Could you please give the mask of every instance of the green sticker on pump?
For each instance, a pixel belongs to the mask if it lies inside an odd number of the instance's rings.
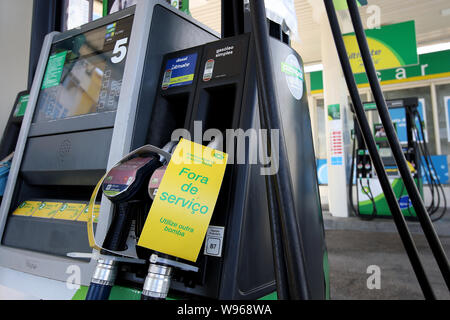
[[[340,105],[338,104],[328,105],[328,120],[340,120],[341,118]]]
[[[20,98],[18,104],[17,104],[14,116],[17,117],[19,117],[24,116],[29,99],[29,95],[25,95],[21,97]]]
[[[304,76],[303,71],[299,62],[296,56],[290,53],[286,58],[284,62],[281,62],[281,70],[285,75],[286,81],[289,89],[291,93],[295,99],[299,100],[303,97],[304,89]]]
[[[364,110],[373,110],[377,109],[376,103],[365,103],[364,106]]]
[[[66,61],[67,51],[62,52],[51,55],[48,61],[47,66],[42,85],[42,89],[52,88],[50,87],[59,86],[61,78],[65,62]]]

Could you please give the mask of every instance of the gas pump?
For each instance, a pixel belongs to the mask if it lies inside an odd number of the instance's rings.
[[[425,134],[422,127],[422,120],[418,110],[419,102],[418,98],[406,98],[386,101],[391,114],[396,115],[394,125],[409,168],[417,187],[423,198],[423,182],[422,173],[425,168],[433,197],[432,202],[428,210],[430,215],[437,212],[436,204],[440,203],[441,193],[445,204],[445,194],[439,190],[440,183],[433,174],[429,173],[433,171],[431,160],[426,148]],[[356,213],[362,218],[368,219],[376,217],[390,217],[391,213],[382,192],[380,184],[376,173],[372,166],[372,162],[358,126],[355,121],[354,158],[356,168],[357,208],[355,208]],[[373,135],[386,171],[404,216],[410,219],[416,220],[416,214],[410,201],[389,146],[382,123],[376,123],[375,103],[367,103],[363,105],[367,113],[371,112],[374,120],[373,129]],[[348,184],[353,185],[353,171]],[[446,204],[439,216],[444,216],[446,209]],[[438,201],[434,200],[435,195]]]
[[[73,30],[48,35],[43,47],[12,166],[12,173],[0,211],[0,265],[65,282],[67,268],[75,264],[81,269],[80,285],[90,285],[88,299],[106,299],[113,284],[143,290],[143,297],[164,298],[168,293],[171,297],[221,299],[259,299],[274,292],[277,284],[275,280],[279,261],[273,256],[272,224],[268,213],[289,212],[289,222],[284,230],[274,230],[275,236],[284,235],[288,244],[295,243],[295,252],[286,249],[282,256],[303,269],[302,281],[294,284],[308,291],[304,298],[323,299],[329,295],[327,258],[316,170],[311,129],[302,61],[299,55],[289,46],[289,35],[269,22],[272,37],[267,40],[272,58],[266,66],[272,68],[276,86],[270,90],[279,96],[281,102],[274,109],[280,116],[274,130],[260,107],[264,98],[257,85],[258,64],[256,59],[259,48],[249,25],[250,10],[241,2],[246,20],[245,27],[216,42],[217,35],[162,1],[142,1],[133,6]],[[171,134],[183,127],[193,140],[206,147],[212,139],[211,132],[218,132],[226,137],[222,144],[232,160],[224,167],[224,174],[206,236],[202,241],[197,259],[189,260],[137,246],[153,199],[147,195],[150,177],[169,159],[170,141],[179,142]],[[289,185],[293,201],[278,206],[273,193]],[[283,180],[276,180],[278,190],[267,188],[269,179],[263,173],[277,172],[282,163]],[[283,157],[278,160],[276,146],[277,142],[282,143]],[[266,14],[260,14],[263,25],[267,23]],[[155,278],[158,284],[163,290],[154,291]],[[264,161],[258,161],[260,152],[265,152]],[[150,152],[140,153],[149,144]],[[104,195],[96,196],[101,187]],[[137,153],[129,154],[130,150],[141,150]]]
[[[152,104],[157,91],[156,80],[163,56],[170,52],[202,44],[219,38],[217,34],[163,1],[140,1],[135,5],[84,25],[79,28],[60,33],[54,32],[45,37],[17,144],[0,211],[0,266],[63,282],[67,280],[67,268],[74,265],[80,268],[81,276],[76,284],[88,286],[97,265],[97,256],[93,257],[86,229],[88,205],[92,190],[102,176],[131,151],[145,144],[146,133],[151,120]],[[110,222],[114,215],[113,203],[105,197],[98,197],[92,204],[94,215],[92,223],[97,238],[103,240],[106,236]],[[183,37],[179,36],[181,30],[185,31]]]
[[[154,100],[148,128],[144,142],[158,148],[164,148],[169,141],[176,142],[179,137],[171,137],[175,129],[183,128],[195,142],[208,145],[212,137],[196,140],[195,136],[206,137],[212,132],[221,133],[226,137],[221,146],[231,146],[240,138],[242,144],[222,151],[230,151],[231,162],[227,166],[208,230],[213,230],[214,242],[206,235],[197,259],[193,262],[178,257],[136,246],[138,258],[134,261],[119,262],[114,284],[142,290],[142,299],[162,299],[166,297],[224,299],[259,299],[275,291],[275,279],[273,253],[267,200],[266,177],[261,174],[269,163],[252,163],[249,159],[260,152],[271,152],[262,148],[263,144],[259,137],[261,127],[256,77],[255,46],[251,32],[194,47],[168,53],[162,59],[157,85],[158,91]],[[301,252],[305,258],[306,283],[311,298],[322,299],[327,296],[327,259],[316,174],[308,169],[315,166],[311,130],[301,58],[286,42],[286,37],[280,33],[277,38],[273,37],[269,39],[278,94],[282,102],[282,123],[288,152],[287,156],[294,188],[294,208],[304,247]],[[150,179],[148,187],[150,198],[155,198],[160,183],[164,178],[165,163],[161,168],[156,169]],[[238,155],[234,152],[239,146],[247,161],[237,162]],[[218,250],[210,250],[208,243],[217,244]],[[242,138],[235,133],[240,130],[248,133]],[[150,104],[147,99],[139,103]],[[143,221],[136,221],[136,225],[142,225]]]

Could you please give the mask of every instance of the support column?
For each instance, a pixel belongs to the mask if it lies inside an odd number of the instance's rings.
[[[325,11],[321,11],[321,39],[322,61],[324,68],[323,72],[324,92],[326,132],[327,150],[328,180],[328,192],[329,210],[333,216],[342,217],[349,217],[349,212],[347,190],[346,156],[345,152],[347,148],[344,144],[344,136],[348,136],[348,124],[347,117],[349,105],[347,96],[348,92],[329,24]],[[317,1],[317,3],[323,6],[322,1]]]
[[[372,128],[373,128],[374,121],[373,120],[373,116],[374,112],[373,111],[371,112],[366,112],[366,113],[368,116],[368,121],[371,129]],[[374,100],[374,98],[370,90],[367,94],[368,100],[369,102],[373,102]]]
[[[308,101],[310,116],[311,126],[313,137],[314,146],[316,151],[317,151],[317,115],[316,104],[316,100],[313,96],[308,96]]]
[[[442,154],[440,134],[439,125],[439,117],[437,108],[438,102],[437,103],[436,87],[434,83],[433,82],[430,86],[431,96],[431,102],[433,121],[435,140],[436,149],[436,153],[437,155],[441,155]],[[423,112],[425,113],[426,111],[424,108]]]

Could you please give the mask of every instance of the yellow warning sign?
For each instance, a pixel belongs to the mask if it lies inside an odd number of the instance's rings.
[[[194,262],[196,261],[212,216],[225,172],[228,154],[182,139],[176,148],[162,180],[141,234],[138,245],[144,247]]]

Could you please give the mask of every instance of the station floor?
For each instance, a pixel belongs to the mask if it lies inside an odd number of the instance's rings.
[[[335,218],[328,213],[324,213],[324,220],[329,258],[331,299],[344,300],[379,299],[390,300],[423,299],[422,293],[396,230],[394,223],[391,219],[383,219],[368,221],[363,221],[356,217],[346,218]],[[424,236],[417,222],[408,222],[426,271],[438,299],[450,300],[450,293],[446,286]],[[435,223],[435,226],[448,257],[450,257],[450,212],[445,218]],[[372,275],[367,273],[367,268],[372,265],[380,267],[380,289],[367,289],[367,279]]]

